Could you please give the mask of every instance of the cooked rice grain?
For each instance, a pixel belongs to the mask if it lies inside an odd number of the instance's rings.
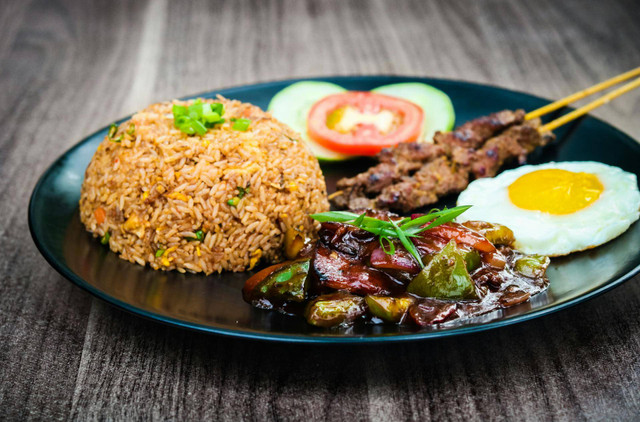
[[[249,104],[219,98],[205,102],[223,102],[227,122],[210,130],[203,136],[188,136],[173,127],[172,104],[191,104],[179,101],[155,104],[136,114],[117,130],[125,137],[119,144],[104,138],[86,171],[80,199],[80,217],[87,229],[97,238],[110,233],[109,247],[124,259],[157,269],[212,273],[225,270],[244,271],[250,267],[251,259],[257,256],[268,262],[281,261],[284,232],[287,227],[301,228],[306,235],[313,236],[318,226],[307,215],[328,210],[325,182],[317,161],[298,139],[299,135],[258,108]],[[245,132],[232,130],[230,121],[233,117],[251,119],[250,128]],[[239,194],[237,187],[249,187],[249,191],[234,208],[226,202]],[[95,213],[100,207],[106,211],[106,218],[99,225]],[[192,240],[199,229],[205,233],[202,241]],[[126,135],[126,131],[132,123],[136,126],[134,136]]]

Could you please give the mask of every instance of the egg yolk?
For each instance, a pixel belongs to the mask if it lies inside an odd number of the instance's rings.
[[[535,210],[551,214],[560,215],[570,214],[586,207],[597,200],[605,189],[596,175],[582,172],[578,173],[560,169],[543,169],[522,175],[508,187],[509,200],[517,207],[529,210]]]

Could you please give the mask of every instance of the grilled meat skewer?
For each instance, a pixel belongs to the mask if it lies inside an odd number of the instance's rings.
[[[502,165],[511,158],[517,158],[520,163],[524,162],[527,155],[538,146],[545,145],[554,138],[551,132],[539,134],[540,119],[524,121],[524,110],[505,110],[469,121],[451,132],[435,134],[433,144],[421,143],[406,143],[382,150],[376,157],[379,163],[368,170],[351,178],[344,178],[338,182],[337,187],[342,193],[332,198],[333,204],[339,208],[376,208],[407,212],[437,202],[440,197],[465,190],[471,178],[488,177],[494,176]]]

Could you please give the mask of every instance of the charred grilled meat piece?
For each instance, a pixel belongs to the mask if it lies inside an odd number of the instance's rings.
[[[451,157],[444,156],[427,163],[412,176],[404,177],[398,183],[385,187],[374,203],[377,208],[398,210],[408,212],[437,202],[439,198],[449,194],[460,192],[466,188],[470,180],[477,178],[495,176],[504,163],[512,158],[516,158],[520,164],[524,163],[528,154],[532,152],[536,147],[545,145],[555,138],[551,132],[541,134],[538,130],[540,119],[535,119],[508,128],[498,135],[489,139],[477,151],[470,148],[452,147]]]
[[[412,142],[410,143],[402,143],[393,148],[384,148],[376,157],[380,163],[386,163],[395,165],[400,173],[405,173],[419,169],[422,163],[431,161],[445,154],[447,150],[444,146],[433,144]]]
[[[387,187],[401,181],[405,177],[419,170],[425,164],[439,157],[446,156],[446,150],[442,146],[422,143],[404,143],[392,148],[387,148],[381,151],[376,157],[380,163],[352,178],[342,178],[337,185],[337,189],[344,191],[343,195],[338,196],[333,199],[334,204],[339,208],[361,209],[376,207],[375,202],[370,198],[374,198]]]
[[[445,155],[427,163],[412,176],[405,176],[398,183],[385,187],[373,203],[376,208],[400,210],[406,212],[437,202],[438,198],[448,193],[462,191],[468,184],[468,172],[450,161]]]
[[[537,147],[545,145],[555,138],[551,132],[539,134],[540,119],[524,122],[524,110],[509,111],[505,110],[469,121],[452,132],[435,134],[434,144],[416,143],[406,143],[382,150],[377,156],[379,164],[352,178],[344,178],[338,182],[337,189],[342,192],[330,200],[338,208],[376,208],[408,212],[437,202],[440,197],[464,190],[472,178],[494,176],[503,164],[513,157],[523,163],[527,155]]]
[[[483,145],[486,140],[510,126],[523,123],[525,114],[524,110],[519,109],[514,111],[509,110],[505,110],[471,120],[460,126],[451,132],[438,132],[434,137],[434,143],[451,149],[455,147],[459,147],[476,149]]]
[[[481,148],[477,150],[472,159],[471,172],[475,178],[492,177],[496,175],[504,163],[511,158],[516,158],[520,164],[525,164],[527,155],[533,151],[536,147],[545,145],[555,139],[555,137],[552,132],[540,133],[538,130],[541,124],[540,119],[533,119],[522,124],[509,128],[499,135],[488,140]]]
[[[336,188],[343,193],[331,199],[336,208],[371,208],[380,207],[386,209],[405,210],[414,208],[406,208],[405,204],[396,206],[391,193],[394,189],[389,187],[398,183],[402,184],[401,188],[407,189],[408,185],[417,186],[420,181],[410,180],[411,176],[423,168],[426,164],[443,157],[458,157],[460,162],[469,161],[465,157],[472,153],[490,137],[510,126],[523,122],[524,111],[520,110],[513,111],[505,110],[469,121],[452,132],[446,133],[437,133],[434,138],[434,144],[424,143],[402,143],[393,148],[385,148],[376,157],[379,163],[368,170],[351,178],[340,179]],[[420,176],[420,180],[429,179],[423,172]],[[444,172],[449,173],[457,172],[457,169]],[[441,170],[441,165],[435,165],[437,169]],[[378,195],[382,196],[378,204]]]

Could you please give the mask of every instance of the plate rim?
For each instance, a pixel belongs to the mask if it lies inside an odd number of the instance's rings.
[[[560,304],[541,308],[530,312],[485,323],[466,325],[450,329],[401,334],[379,335],[363,335],[355,336],[334,334],[320,335],[277,334],[262,331],[216,327],[166,316],[134,306],[104,292],[87,282],[69,268],[60,264],[39,238],[35,228],[35,202],[44,182],[64,158],[108,128],[108,125],[87,135],[67,149],[52,161],[38,179],[31,193],[28,206],[28,224],[31,237],[41,255],[54,270],[77,286],[112,306],[148,320],[201,333],[214,334],[230,338],[236,338],[283,343],[348,344],[392,343],[428,340],[488,331],[539,318],[581,304],[621,285],[639,273],[640,269],[639,265],[619,277]],[[439,83],[472,86],[478,88],[489,88],[548,102],[552,100],[525,92],[502,87],[492,84],[487,84],[454,79],[392,74],[377,74],[375,75],[334,75],[303,78],[290,78],[219,88],[178,98],[185,99],[214,96],[223,91],[258,89],[285,83],[291,84],[306,80],[333,81],[374,80],[384,78],[427,83]],[[613,129],[620,133],[624,142],[640,151],[640,144],[625,132],[595,116],[585,116]],[[131,115],[114,120],[118,124],[128,119]]]

